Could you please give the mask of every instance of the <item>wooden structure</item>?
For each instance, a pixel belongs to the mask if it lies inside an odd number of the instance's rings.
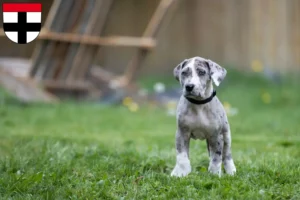
[[[48,15],[45,23],[38,38],[39,40],[32,57],[32,66],[30,67],[29,78],[34,80],[41,84],[46,90],[55,94],[57,90],[86,92],[100,95],[102,89],[92,84],[89,78],[95,79],[112,88],[127,87],[134,79],[137,71],[141,66],[148,52],[154,48],[156,44],[155,37],[161,23],[169,8],[175,0],[161,0],[146,29],[141,37],[117,36],[101,37],[113,0],[86,0],[76,1],[54,0],[53,4]],[[93,67],[94,60],[101,46],[117,46],[136,47],[138,50],[126,67],[124,73],[120,76],[116,76],[111,72],[98,67]]]
[[[153,75],[163,73],[171,75],[173,69],[182,59],[197,55],[212,59],[222,65],[231,67],[245,71],[252,70],[253,64],[258,63],[265,68],[285,73],[300,71],[300,0],[252,0],[248,1],[232,0],[221,1],[215,0],[178,0],[170,8],[156,38],[158,42],[154,50],[147,57],[139,74],[144,75]],[[109,16],[103,35],[108,36],[113,33],[120,35],[142,36],[144,30],[160,0],[115,0],[110,10]],[[122,72],[134,52],[139,48],[113,47],[101,47],[95,62],[102,63],[103,68],[109,68],[118,73]],[[30,58],[38,40],[28,45],[20,45],[12,43],[5,37],[0,37],[0,44],[6,48],[0,48],[0,57]],[[43,26],[54,0],[39,0],[43,5],[43,15],[42,20]]]

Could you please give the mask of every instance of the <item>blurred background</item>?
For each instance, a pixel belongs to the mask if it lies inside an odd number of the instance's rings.
[[[60,98],[66,94],[96,98],[106,96],[107,92],[119,88],[123,89],[133,85],[135,79],[143,77],[172,76],[172,69],[185,58],[196,56],[208,58],[224,66],[243,71],[263,72],[267,77],[299,71],[300,63],[300,0],[283,1],[277,0],[268,0],[264,1],[256,0],[249,1],[229,0],[225,1],[189,0],[107,0],[103,1],[87,0],[76,1],[42,0],[42,22],[43,28],[38,38],[34,41],[25,45],[19,45],[10,41],[1,30],[0,45],[5,48],[0,48],[0,66],[13,76],[21,76],[35,81],[49,92]],[[12,92],[11,83],[1,83]],[[10,2],[25,2],[20,0]],[[34,98],[24,97],[25,100]]]
[[[104,0],[85,0],[77,1],[47,0],[41,1],[42,5],[42,29],[38,38],[29,44],[21,45],[12,42],[6,37],[2,27],[0,41],[1,46],[0,53],[1,87],[24,102],[40,101],[49,102],[59,101],[65,98],[72,99],[101,101],[105,103],[122,103],[127,96],[134,97],[140,102],[163,101],[170,98],[176,100],[180,94],[180,88],[166,91],[167,86],[177,84],[172,76],[172,69],[185,58],[199,56],[211,59],[229,70],[237,71],[240,75],[230,78],[237,80],[237,76],[256,73],[278,85],[285,76],[297,83],[300,66],[300,0],[285,1],[275,0],[262,1],[258,0],[246,1],[233,0],[223,1],[214,0],[210,1],[204,0]],[[161,94],[157,96],[149,94],[150,90]],[[20,0],[12,2],[25,2]]]

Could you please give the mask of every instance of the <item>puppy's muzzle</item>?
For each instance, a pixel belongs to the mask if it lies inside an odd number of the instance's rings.
[[[193,84],[186,84],[185,87],[186,91],[189,92],[190,92],[194,89],[195,85]]]

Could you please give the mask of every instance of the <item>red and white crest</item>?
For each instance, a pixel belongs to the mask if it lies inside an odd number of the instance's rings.
[[[3,19],[3,28],[6,35],[10,40],[16,43],[21,44],[26,44],[36,39],[40,32],[41,28],[41,19],[42,7],[41,3],[2,3]]]

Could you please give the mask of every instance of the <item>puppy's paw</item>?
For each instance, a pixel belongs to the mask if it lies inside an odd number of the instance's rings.
[[[176,164],[176,165],[171,173],[171,176],[179,177],[183,177],[188,175],[191,171],[191,167],[189,163],[185,163],[187,164]]]
[[[231,160],[225,161],[224,164],[224,168],[226,173],[230,175],[234,175],[236,172],[236,168],[232,159]]]
[[[221,171],[222,173],[221,169],[221,166],[219,165],[214,164],[210,164],[208,170],[211,174],[218,175],[220,178],[221,176]]]

